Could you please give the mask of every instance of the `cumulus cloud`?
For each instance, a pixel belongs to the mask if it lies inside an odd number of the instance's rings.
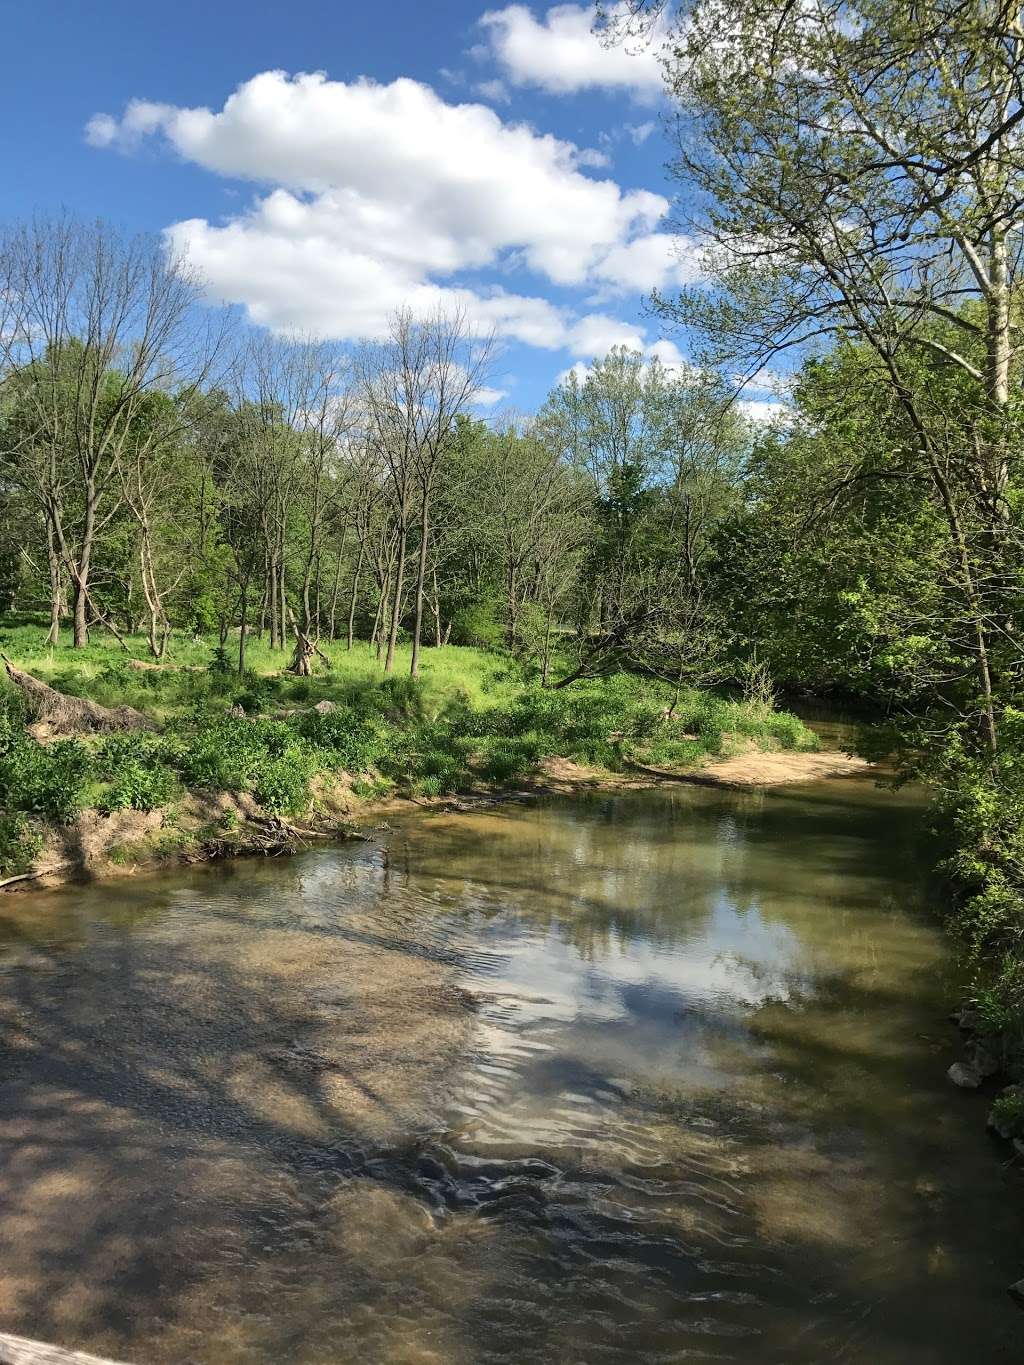
[[[591,5],[562,4],[549,9],[542,20],[535,17],[527,5],[517,4],[485,13],[480,22],[489,37],[489,53],[502,68],[508,80],[515,84],[534,86],[556,94],[567,94],[589,89],[625,91],[643,102],[655,102],[662,92],[664,82],[658,54],[665,35],[664,24],[656,24],[649,40],[605,43],[593,32],[594,10]]]
[[[618,293],[636,293],[690,283],[699,278],[701,273],[698,249],[695,243],[681,235],[661,232],[645,234],[612,248],[594,268],[594,276]]]
[[[595,336],[639,336],[638,331],[599,315],[587,319],[536,295],[462,280],[466,273],[527,271],[555,285],[603,291],[643,291],[689,275],[677,237],[655,231],[669,209],[665,197],[585,173],[599,159],[593,152],[502,118],[483,104],[448,104],[432,88],[411,80],[338,82],[319,74],[263,73],[242,84],[218,111],[133,100],[120,118],[98,113],[86,127],[92,145],[132,150],[145,137],[160,136],[183,158],[221,176],[254,181],[259,187],[246,211],[220,224],[197,218],[173,224],[166,232],[173,249],[188,256],[217,298],[245,305],[254,321],[279,331],[299,330],[352,339],[382,334],[389,312],[403,303],[417,309],[457,303],[481,326],[533,346],[591,354]]]

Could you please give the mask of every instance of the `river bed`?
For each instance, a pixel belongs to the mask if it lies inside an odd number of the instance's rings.
[[[0,1328],[144,1365],[361,1362],[367,1365],[582,1365],[692,1362],[1018,1362],[1024,1354],[1024,1319],[1004,1291],[1024,1270],[1022,1183],[983,1131],[986,1097],[953,1092],[944,1078],[955,1041],[943,1016],[956,989],[947,947],[923,904],[918,801],[860,777],[750,793],[684,787],[553,799],[468,814],[403,817],[369,843],[8,899],[0,922]]]

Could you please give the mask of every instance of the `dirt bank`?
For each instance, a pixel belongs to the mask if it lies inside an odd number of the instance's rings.
[[[642,769],[646,773],[657,774],[665,779],[714,786],[745,788],[800,783],[850,775],[866,770],[870,765],[864,759],[837,751],[812,752],[770,752],[753,751],[711,761],[698,770],[675,774],[648,768]]]

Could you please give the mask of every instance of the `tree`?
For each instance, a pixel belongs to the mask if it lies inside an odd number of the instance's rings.
[[[430,512],[438,471],[455,443],[458,418],[466,413],[484,383],[493,347],[492,338],[474,334],[464,313],[440,311],[419,321],[406,309],[392,315],[388,339],[377,346],[364,348],[358,365],[367,441],[387,468],[398,533],[398,546],[384,671],[391,673],[403,601],[410,532],[415,515],[419,539],[414,597],[414,621],[411,675],[418,674],[430,532]]]
[[[572,373],[550,397],[538,420],[545,439],[589,486],[591,525],[580,597],[577,663],[558,685],[626,663],[678,681],[685,675],[706,679],[717,666],[703,572],[712,529],[733,499],[749,440],[747,425],[731,405],[729,392],[712,374],[696,370],[671,375],[659,362],[620,348],[592,367],[582,382]]]
[[[863,340],[878,360],[876,374],[900,406],[912,435],[909,450],[931,485],[950,540],[964,616],[970,623],[977,695],[973,711],[990,754],[998,743],[991,642],[1009,621],[1005,604],[993,612],[983,582],[997,577],[982,562],[997,553],[1008,522],[1007,483],[1017,424],[1013,300],[1019,287],[1019,247],[1024,185],[1019,126],[1023,118],[1021,29],[1015,7],[939,0],[926,6],[878,0],[740,3],[697,0],[678,29],[667,75],[681,115],[677,169],[699,211],[690,229],[703,235],[710,285],[655,302],[665,318],[690,327],[705,341],[708,359],[759,367],[782,351],[849,334]],[[936,363],[964,381],[956,421],[950,424]]]
[[[0,356],[6,367],[5,385],[14,390],[17,421],[13,424],[11,458],[42,510],[54,555],[72,583],[75,647],[87,644],[91,571],[98,538],[119,512],[124,491],[121,475],[128,461],[176,436],[181,409],[169,404],[154,422],[151,401],[154,394],[199,392],[219,347],[218,323],[197,316],[198,281],[182,260],[168,259],[161,244],[147,237],[124,238],[107,226],[64,219],[40,219],[8,230],[0,241],[0,291],[6,314],[0,333]]]

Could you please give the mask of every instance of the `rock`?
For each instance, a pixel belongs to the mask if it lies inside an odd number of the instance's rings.
[[[1020,1307],[1024,1308],[1024,1278],[1013,1284],[1008,1287],[1008,1293]]]
[[[947,1078],[957,1087],[967,1089],[976,1089],[981,1085],[982,1077],[976,1068],[968,1063],[957,1062],[951,1065],[947,1072]]]
[[[333,713],[338,709],[336,703],[326,699],[317,703],[312,709],[321,715]]]
[[[950,1017],[963,1032],[976,1032],[981,1028],[982,1019],[978,1010],[971,1007],[966,1007]]]
[[[1024,1139],[1015,1136],[1012,1140],[1012,1145],[1017,1156],[1024,1157]]]
[[[1001,1068],[999,1060],[985,1047],[975,1042],[967,1050],[967,1062],[983,1079],[996,1075]]]

